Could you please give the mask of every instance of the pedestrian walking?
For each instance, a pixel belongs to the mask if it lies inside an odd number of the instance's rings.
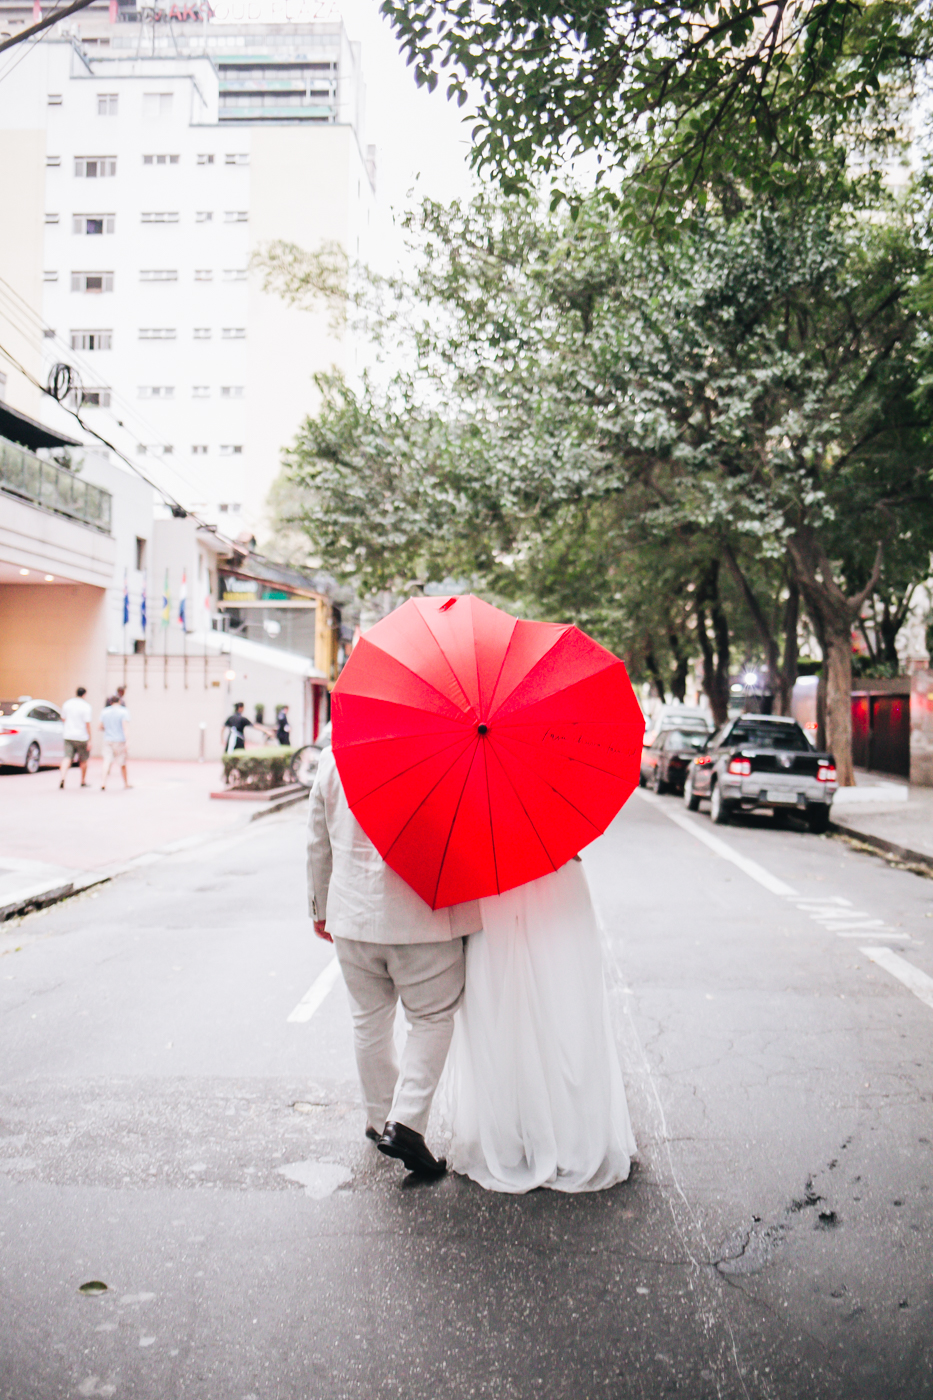
[[[245,749],[245,730],[253,726],[244,713],[244,702],[236,702],[232,714],[225,720],[222,732],[222,741],[225,753],[231,753],[237,750]]]
[[[288,705],[283,705],[277,710],[276,717],[276,728],[275,735],[278,743],[284,746],[290,746],[290,728],[288,718]]]
[[[115,762],[120,766],[125,788],[129,788],[127,765],[127,745],[126,726],[130,719],[130,714],[123,702],[119,690],[116,695],[109,698],[105,707],[101,713],[99,727],[104,735],[103,756],[104,760],[101,791],[106,790],[106,783],[112,767]]]
[[[73,696],[62,705],[64,750],[64,757],[60,770],[60,789],[65,788],[65,779],[76,758],[80,767],[82,788],[88,786],[86,776],[89,753],[90,731],[89,727],[93,717],[91,705],[85,700],[86,688],[80,685]]]

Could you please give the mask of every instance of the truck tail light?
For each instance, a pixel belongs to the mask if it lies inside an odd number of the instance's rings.
[[[819,763],[817,774],[817,780],[821,782],[836,782],[837,776],[835,766],[827,762]]]
[[[732,775],[741,776],[750,776],[752,772],[752,765],[750,759],[737,757],[730,760],[727,771]]]

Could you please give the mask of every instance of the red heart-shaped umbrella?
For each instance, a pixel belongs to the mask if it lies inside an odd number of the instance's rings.
[[[636,786],[645,723],[622,662],[573,626],[520,620],[470,595],[452,598],[411,599],[364,634],[355,647],[333,691],[333,751],[349,805],[385,861],[434,909],[508,890],[557,869],[604,831]]]

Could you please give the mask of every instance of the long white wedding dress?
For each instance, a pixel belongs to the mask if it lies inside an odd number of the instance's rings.
[[[568,1192],[601,1190],[627,1178],[636,1148],[610,1018],[598,924],[582,863],[572,860],[555,873],[482,902],[483,932],[467,939],[465,997],[458,1015],[449,1061],[447,1085],[452,1141],[449,1157],[452,1168],[491,1190],[521,1194],[540,1186]]]

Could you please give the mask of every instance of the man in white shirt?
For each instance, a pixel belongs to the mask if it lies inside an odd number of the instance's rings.
[[[434,911],[386,864],[350,810],[331,748],[323,751],[309,801],[308,876],[310,910],[316,936],[333,943],[349,993],[358,1068],[367,1116],[365,1133],[385,1155],[400,1159],[409,1170],[435,1177],[446,1172],[446,1161],[435,1159],[423,1140],[431,1105],[445,1063],[464,984],[464,937],[481,929],[480,907],[476,901]],[[395,1011],[400,998],[409,1022],[409,1032],[399,1067],[394,1044]]]
[[[112,765],[116,762],[120,765],[125,787],[129,788],[127,769],[127,753],[126,726],[130,719],[129,711],[122,702],[122,698],[117,695],[108,700],[107,704],[101,713],[99,726],[104,735],[103,758],[102,791],[106,790],[106,784]]]
[[[86,690],[84,686],[78,686],[75,696],[66,701],[62,707],[64,751],[64,757],[61,767],[60,789],[64,789],[66,776],[76,757],[80,767],[82,787],[88,786],[86,779],[90,737],[89,726],[92,719],[92,710],[90,704],[85,700]]]

